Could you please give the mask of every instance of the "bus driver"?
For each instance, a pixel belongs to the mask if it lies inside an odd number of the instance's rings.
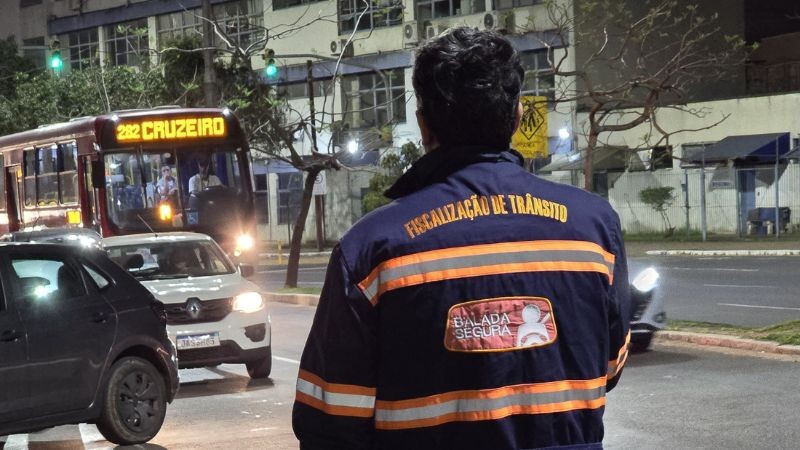
[[[202,159],[198,161],[198,173],[189,179],[189,193],[197,193],[208,187],[217,186],[222,186],[220,179],[214,174],[209,172],[210,161],[206,159]]]

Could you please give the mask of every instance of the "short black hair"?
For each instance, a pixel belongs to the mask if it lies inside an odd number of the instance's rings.
[[[427,124],[442,145],[483,145],[503,149],[507,148],[514,132],[514,122],[524,74],[518,53],[506,38],[494,31],[480,31],[474,28],[458,27],[449,30],[442,35],[430,41],[418,50],[413,71],[413,85],[418,98],[418,107]]]

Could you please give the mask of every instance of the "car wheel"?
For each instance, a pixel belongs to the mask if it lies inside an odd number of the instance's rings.
[[[653,337],[653,333],[648,333],[644,334],[638,334],[631,337],[630,346],[630,352],[637,353],[646,352],[649,348]]]
[[[251,378],[256,379],[266,378],[270,375],[271,371],[272,362],[271,351],[271,347],[268,347],[268,353],[264,358],[246,363],[248,373]]]
[[[124,357],[116,362],[111,368],[107,385],[105,389],[104,400],[101,416],[97,423],[97,428],[107,440],[119,445],[129,445],[147,442],[157,434],[161,427],[165,418],[167,393],[164,378],[151,363],[138,357]]]

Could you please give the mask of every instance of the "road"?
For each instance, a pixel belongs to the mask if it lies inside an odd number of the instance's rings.
[[[631,265],[641,267],[652,265],[658,268],[662,276],[660,288],[665,296],[668,319],[701,321],[753,327],[767,326],[791,320],[800,320],[800,291],[796,284],[796,278],[800,272],[800,257],[751,257],[747,256],[702,258],[692,257],[657,257],[631,258]],[[298,285],[304,287],[322,287],[326,266],[300,268]],[[274,290],[283,285],[286,271],[278,269],[261,269],[256,280],[267,290]]]
[[[606,445],[607,449],[718,448],[757,448],[786,449],[795,448],[800,439],[799,414],[795,405],[800,404],[800,363],[782,359],[771,359],[739,353],[720,353],[688,347],[656,343],[653,352],[631,356],[619,386],[608,395]],[[243,367],[225,364],[215,369],[181,370],[182,385],[177,399],[169,408],[164,428],[145,449],[298,449],[289,424],[299,357],[316,308],[275,303],[269,305],[273,327],[275,361],[271,380],[255,382],[249,380]],[[91,425],[56,427],[39,433],[9,436],[6,449],[66,450],[112,448]]]

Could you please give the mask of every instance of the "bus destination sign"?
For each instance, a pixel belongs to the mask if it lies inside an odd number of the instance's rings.
[[[184,117],[180,118],[158,119],[143,118],[135,121],[128,120],[117,125],[115,131],[116,140],[120,143],[149,142],[169,141],[202,138],[218,138],[227,136],[226,122],[223,117]]]

